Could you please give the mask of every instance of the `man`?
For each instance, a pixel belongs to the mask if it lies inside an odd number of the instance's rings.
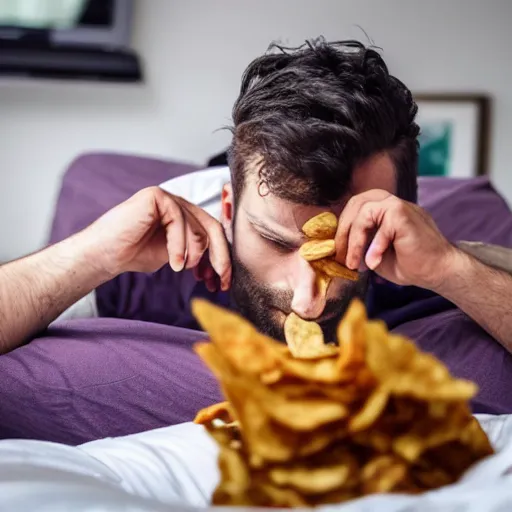
[[[512,351],[512,319],[506,313],[512,298],[512,277],[491,268],[455,248],[441,234],[428,214],[416,205],[417,126],[415,122],[416,106],[408,89],[390,74],[378,53],[355,42],[328,44],[320,39],[300,49],[271,52],[254,61],[245,72],[240,93],[233,110],[233,141],[230,150],[231,182],[223,187],[221,223],[188,201],[157,188],[145,189],[110,211],[85,230],[50,248],[0,267],[0,352],[10,352],[50,324],[61,312],[94,289],[126,272],[153,272],[167,264],[177,273],[189,268],[210,291],[217,291],[216,299],[223,304],[230,288],[230,303],[261,330],[282,340],[284,319],[291,310],[306,319],[316,319],[329,336],[352,298],[366,296],[369,307],[373,307],[371,288],[375,275],[398,285],[411,285],[429,290],[451,301],[495,338],[508,352]],[[332,211],[340,218],[336,238],[336,259],[348,267],[362,271],[357,283],[334,279],[325,298],[316,288],[314,270],[297,252],[304,239],[300,228],[309,218],[323,211]]]
[[[2,321],[0,327],[0,348],[6,353],[49,324],[63,310],[96,287],[124,272],[152,272],[169,263],[173,270],[194,269],[195,276],[210,289],[228,290],[231,284],[234,303],[245,316],[268,334],[282,339],[283,318],[292,310],[306,319],[318,319],[327,331],[338,322],[351,298],[365,295],[370,270],[396,284],[417,286],[434,291],[456,304],[508,349],[512,350],[512,321],[506,316],[506,305],[512,296],[511,277],[470,258],[446,241],[426,212],[416,206],[417,126],[414,121],[417,108],[408,89],[389,73],[378,53],[354,41],[331,44],[319,40],[299,50],[270,53],[254,61],[244,73],[240,95],[233,109],[234,122],[231,161],[232,182],[224,187],[222,199],[222,225],[199,208],[157,188],[145,189],[101,218],[88,229],[59,244],[0,268]],[[310,217],[328,209],[340,217],[336,239],[338,260],[350,268],[363,270],[356,284],[337,278],[330,287],[327,300],[315,289],[314,271],[296,252],[304,240],[300,228]],[[484,296],[479,292],[485,283],[488,293]]]

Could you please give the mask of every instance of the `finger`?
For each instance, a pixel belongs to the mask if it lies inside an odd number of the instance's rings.
[[[209,245],[208,234],[201,224],[190,211],[184,208],[182,210],[185,217],[186,225],[186,257],[185,268],[190,269],[197,267]]]
[[[220,286],[222,290],[227,290],[231,283],[232,270],[231,265],[231,260],[228,243],[222,226],[219,222],[199,207],[185,201],[180,198],[180,200],[185,202],[187,208],[201,224],[208,236],[208,244],[210,260],[213,268],[220,279]]]
[[[209,256],[207,252],[205,252],[202,257],[198,265],[193,269],[193,273],[197,281],[205,281],[212,278],[215,274],[215,272],[211,266],[209,259]]]
[[[336,236],[336,260],[343,264],[347,264],[346,260],[347,256],[350,231],[354,220],[358,214],[363,205],[370,201],[381,201],[393,196],[385,190],[375,189],[353,196],[346,204],[340,216]]]
[[[215,292],[219,289],[220,283],[220,277],[213,273],[211,278],[205,280],[205,284],[208,291],[213,292],[211,293]]]
[[[166,262],[170,262],[167,247],[166,231],[159,224],[156,228],[156,232],[152,235],[153,239],[151,244],[153,249],[152,259],[156,260],[158,268],[161,268]]]
[[[392,240],[387,230],[382,226],[377,232],[374,237],[366,253],[365,258],[365,263],[368,268],[372,270],[376,270],[381,263],[384,255],[390,246],[392,242]]]
[[[207,265],[204,274],[204,279],[206,280],[218,278],[217,274],[216,274],[211,265],[208,258],[207,263]]]
[[[162,226],[165,231],[166,239],[166,245],[170,266],[176,272],[183,270],[185,264],[186,246],[186,237],[185,218],[180,204],[175,201],[171,195],[156,195],[156,203]]]
[[[348,237],[346,256],[346,266],[351,269],[355,270],[360,268],[366,250],[368,246],[368,241],[371,237],[371,233],[377,229],[380,215],[386,202],[380,201],[381,202],[371,201],[362,205],[352,223]]]

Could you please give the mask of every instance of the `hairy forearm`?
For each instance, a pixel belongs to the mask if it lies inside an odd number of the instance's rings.
[[[448,299],[456,305],[504,346],[512,354],[512,276],[505,272],[490,267],[458,249],[454,255],[453,262],[444,281],[436,292]]]
[[[39,252],[4,265],[0,267],[0,354],[10,351],[38,332],[45,328],[66,309],[95,288],[109,279],[107,273],[98,267],[91,253],[87,239],[81,233]]]

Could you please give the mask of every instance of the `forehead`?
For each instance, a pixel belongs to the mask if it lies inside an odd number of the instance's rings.
[[[369,159],[354,170],[351,186],[336,204],[325,207],[299,204],[277,197],[271,193],[265,194],[265,186],[261,187],[257,172],[248,172],[244,189],[240,203],[241,208],[252,217],[273,225],[277,225],[290,230],[297,231],[310,218],[324,211],[332,211],[335,215],[339,216],[348,200],[353,196],[372,189],[382,189],[396,194],[396,182],[394,165],[387,154],[379,154]]]

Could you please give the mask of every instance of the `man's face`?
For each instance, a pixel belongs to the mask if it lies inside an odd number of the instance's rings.
[[[324,211],[330,210],[339,218],[344,206],[351,196],[376,188],[385,189],[394,194],[395,188],[394,169],[388,155],[380,155],[369,160],[356,169],[350,193],[340,199],[339,203],[329,208],[297,204],[266,193],[257,179],[257,173],[248,173],[244,189],[239,202],[236,206],[236,218],[224,224],[232,239],[233,261],[232,295],[238,310],[262,332],[276,339],[284,340],[283,325],[287,315],[292,311],[307,320],[314,320],[321,325],[327,341],[335,341],[335,330],[349,303],[355,297],[363,298],[366,292],[368,279],[367,272],[362,273],[359,281],[354,282],[338,278],[332,279],[326,298],[317,290],[314,269],[298,254],[298,249],[306,240],[300,229],[307,220]]]

